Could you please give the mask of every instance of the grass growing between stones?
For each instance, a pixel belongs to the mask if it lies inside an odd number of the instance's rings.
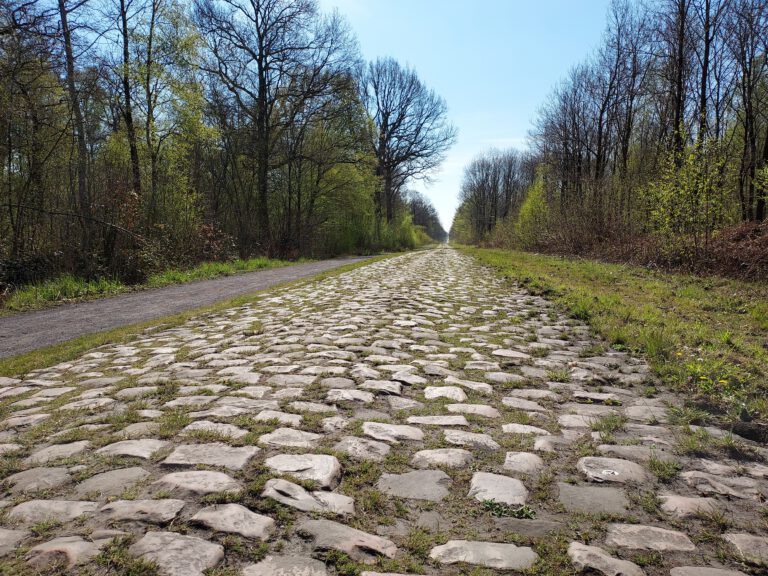
[[[657,272],[638,267],[490,249],[462,248],[465,252],[492,266],[509,279],[518,282],[533,293],[552,299],[576,318],[587,322],[616,349],[628,349],[646,356],[657,374],[671,387],[688,395],[698,406],[729,420],[768,414],[768,349],[764,335],[768,329],[768,285],[719,278]]]
[[[279,290],[284,288],[304,285],[337,275],[386,259],[398,256],[401,253],[391,253],[343,266],[309,277],[287,282],[258,291],[240,296],[211,305],[190,310],[182,313],[131,325],[104,332],[84,336],[53,346],[0,360],[0,376],[15,377],[37,369],[74,359],[84,353],[104,345],[126,343],[135,339],[137,335],[147,336],[160,331],[179,326],[191,319],[252,303],[261,294]]]

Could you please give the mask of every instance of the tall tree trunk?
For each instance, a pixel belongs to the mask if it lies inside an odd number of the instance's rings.
[[[699,122],[697,141],[699,149],[704,141],[707,131],[708,118],[707,117],[707,96],[708,78],[712,35],[710,31],[711,25],[711,0],[704,0],[704,7],[703,40],[704,42],[700,83]]]
[[[270,139],[270,133],[268,107],[267,77],[268,73],[264,56],[260,55],[257,63],[259,71],[259,84],[257,96],[257,168],[258,172],[257,207],[257,218],[259,230],[260,250],[269,256],[271,249],[271,238],[269,216],[269,183]]]
[[[675,36],[675,69],[673,111],[673,149],[675,153],[675,161],[679,168],[682,162],[682,154],[684,146],[683,137],[683,119],[685,103],[685,86],[684,81],[686,28],[686,24],[689,0],[677,0],[677,8]]]
[[[91,230],[92,218],[92,211],[90,194],[88,184],[88,151],[86,141],[84,120],[79,96],[75,82],[75,64],[70,29],[68,19],[68,11],[65,0],[58,0],[58,6],[65,51],[66,73],[66,81],[76,135],[77,152],[77,200],[82,232],[82,249],[87,257],[91,257],[92,243],[92,234]]]
[[[147,114],[144,128],[146,145],[150,162],[150,187],[149,214],[150,224],[154,223],[156,217],[157,203],[158,170],[159,152],[155,143],[155,134],[154,130],[155,118],[155,94],[152,88],[152,84],[154,60],[154,42],[155,26],[161,0],[152,0],[150,17],[147,37],[144,82],[144,88],[147,110]]]
[[[137,145],[137,141],[133,118],[132,109],[130,79],[129,75],[130,69],[129,36],[127,12],[126,0],[120,0],[120,13],[122,32],[122,54],[123,58],[122,75],[122,85],[124,101],[124,108],[123,113],[129,145],[131,162],[133,185],[133,190],[137,197],[141,197],[141,178],[140,163]]]

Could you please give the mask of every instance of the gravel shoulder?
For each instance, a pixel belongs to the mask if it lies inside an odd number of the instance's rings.
[[[282,283],[309,277],[338,267],[362,261],[367,257],[354,257],[311,262],[287,267],[244,273],[231,276],[148,290],[87,302],[68,304],[49,309],[0,318],[0,360],[54,345],[79,337],[152,320],[217,303],[238,296],[272,287]]]

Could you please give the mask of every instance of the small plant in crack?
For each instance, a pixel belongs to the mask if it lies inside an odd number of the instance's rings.
[[[515,506],[510,505],[492,500],[484,500],[482,504],[485,511],[490,512],[492,516],[501,518],[502,517],[511,517],[519,519],[535,519],[536,515],[535,511],[527,505]]]

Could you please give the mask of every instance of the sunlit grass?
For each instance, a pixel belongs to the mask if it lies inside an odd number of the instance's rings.
[[[14,291],[4,302],[0,302],[0,312],[14,312],[41,309],[60,303],[94,299],[144,288],[155,288],[175,284],[181,284],[199,280],[228,276],[239,273],[286,266],[306,261],[300,260],[294,262],[260,257],[222,262],[207,262],[188,269],[171,269],[151,275],[144,284],[129,286],[116,279],[106,277],[95,280],[87,280],[68,275],[36,284],[21,287]]]
[[[9,298],[2,304],[2,308],[11,311],[20,311],[36,309],[53,302],[61,302],[107,296],[123,292],[128,288],[118,280],[106,278],[89,281],[69,275],[65,275],[58,278],[37,284],[22,287],[13,292]]]
[[[151,275],[145,284],[149,287],[157,287],[219,277],[232,275],[237,273],[286,266],[296,262],[260,257],[243,260],[237,260],[225,262],[207,262],[190,269],[173,269]]]
[[[656,373],[665,383],[687,394],[688,399],[717,405],[734,416],[745,407],[753,414],[768,414],[768,349],[766,337],[768,326],[768,285],[719,278],[657,272],[639,267],[500,250],[465,248],[467,252],[499,270],[504,276],[521,284],[530,291],[551,298],[573,317],[586,322],[615,349],[626,349],[646,357]]]

